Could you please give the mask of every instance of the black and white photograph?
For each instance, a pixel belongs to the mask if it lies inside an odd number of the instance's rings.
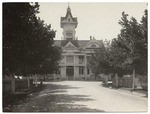
[[[54,112],[63,113],[82,112],[86,113],[90,112],[107,113],[142,113],[148,112],[148,2],[72,2],[68,1],[64,2],[3,2],[2,3],[2,107],[2,112],[22,112],[26,113],[45,112],[53,113]]]

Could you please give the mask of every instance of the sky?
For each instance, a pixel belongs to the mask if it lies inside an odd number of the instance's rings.
[[[70,2],[69,5],[70,6],[73,17],[77,17],[78,21],[78,25],[76,29],[76,38],[77,36],[79,40],[89,40],[91,35],[92,36],[94,37],[98,40],[105,39],[110,40],[117,37],[117,36],[120,32],[121,27],[118,23],[121,18],[122,15],[121,15],[124,10],[125,12],[125,13],[129,14],[129,18],[134,17],[140,22],[142,15],[143,17],[144,11],[146,8],[147,10],[147,5],[148,4],[139,2],[129,3],[89,3],[85,2],[79,3]],[[40,7],[39,8],[40,13],[36,16],[38,16],[48,24],[51,24],[51,28],[57,31],[55,40],[61,40],[62,34],[62,29],[60,26],[60,17],[64,17],[66,15],[66,11],[68,6],[68,3],[67,2],[57,3],[52,2],[50,3],[39,3]]]

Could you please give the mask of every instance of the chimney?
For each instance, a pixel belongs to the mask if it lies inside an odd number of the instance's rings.
[[[90,40],[92,40],[92,36],[90,36]]]

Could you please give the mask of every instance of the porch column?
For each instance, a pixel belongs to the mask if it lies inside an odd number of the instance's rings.
[[[66,55],[64,55],[64,64],[66,64]]]
[[[87,79],[87,59],[85,54],[84,59],[85,66],[84,70],[85,80]]]

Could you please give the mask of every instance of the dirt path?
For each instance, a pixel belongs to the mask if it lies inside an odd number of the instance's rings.
[[[43,83],[46,85],[44,89],[43,90],[39,92],[34,94],[30,94],[26,100],[13,108],[14,113],[15,112],[105,112],[103,111],[110,112],[130,112],[147,111],[147,102],[148,102],[147,98],[136,95],[134,95],[107,88],[105,88],[101,86],[101,82],[95,82],[75,81],[62,81],[60,82],[51,82]]]

